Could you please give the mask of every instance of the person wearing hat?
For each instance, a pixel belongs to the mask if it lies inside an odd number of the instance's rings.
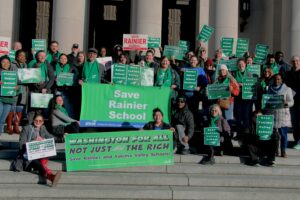
[[[188,108],[187,101],[186,103],[186,98],[183,96],[179,96],[177,99],[177,108],[171,119],[171,124],[175,129],[176,138],[178,138],[177,145],[177,153],[180,154],[186,155],[190,153],[189,146],[189,141],[192,137],[194,133],[194,117],[192,113]]]
[[[88,83],[101,83],[106,82],[104,78],[104,66],[97,61],[96,59],[98,54],[98,50],[94,48],[89,48],[88,51],[88,58],[85,62],[83,67],[82,76],[82,80],[79,80],[79,84],[82,85],[83,82]]]
[[[69,65],[74,66],[76,63],[76,58],[78,53],[80,49],[79,50],[79,45],[78,43],[74,43],[72,46],[71,53],[67,55],[68,59],[68,64],[71,64]]]
[[[230,74],[226,65],[225,64],[221,64],[219,69],[217,73],[218,73],[218,76],[214,84],[229,84],[229,88],[231,96],[229,98],[223,99],[219,99],[218,102],[222,110],[226,120],[227,120],[230,125],[231,125],[233,118],[233,110],[234,96],[238,96],[240,91],[239,89],[239,85],[238,84],[234,77]]]
[[[17,101],[17,96],[2,96],[1,94],[0,99],[0,136],[4,131],[4,124],[7,117],[11,109],[12,105],[16,103]],[[7,71],[13,71],[17,72],[17,68],[11,65],[10,59],[9,57],[5,55],[0,58],[1,67],[0,70],[0,80],[1,78],[0,85],[4,84],[3,83],[3,81],[2,72]],[[18,85],[13,89],[16,90],[18,92],[20,88]]]

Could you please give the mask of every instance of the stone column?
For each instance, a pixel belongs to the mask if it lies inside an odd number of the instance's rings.
[[[298,0],[291,0],[291,16],[290,20],[291,24],[290,29],[290,56],[291,56],[295,55],[300,56],[300,11],[299,13],[300,7],[300,1]]]
[[[221,0],[215,0],[215,34],[214,32],[215,38],[215,49],[220,48],[220,39],[223,37],[230,37],[237,38],[238,36],[238,22],[239,14],[238,16],[239,10],[238,12],[239,6],[239,1],[237,0],[225,0],[227,1]]]
[[[196,9],[196,38],[200,32],[203,25],[210,25],[210,15],[209,17],[210,11],[210,4],[209,0],[197,0]],[[206,45],[207,49],[207,54],[208,52],[208,46],[209,46],[208,44]],[[196,41],[196,46],[198,45],[198,41]]]
[[[70,53],[71,49],[73,43],[78,43],[81,50],[86,49],[87,41],[88,37],[84,37],[87,35],[86,31],[88,31],[88,23],[85,23],[87,14],[86,9],[89,5],[89,1],[83,0],[53,0],[53,13],[52,36],[52,40],[58,41],[60,45],[60,51],[66,53]]]
[[[16,38],[17,34],[15,34],[15,29],[14,25],[15,13],[14,11],[15,7],[15,0],[0,0],[0,10],[1,8],[0,17],[0,36],[9,37],[11,38],[11,44]]]
[[[132,0],[131,5],[131,29],[130,29],[132,34],[146,34],[153,37],[161,37],[162,27],[162,0]]]

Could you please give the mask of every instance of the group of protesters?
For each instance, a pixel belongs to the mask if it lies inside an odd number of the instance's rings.
[[[172,89],[171,106],[171,113],[164,113],[158,108],[153,108],[153,121],[146,124],[143,129],[150,130],[171,129],[174,133],[174,152],[181,154],[189,154],[192,137],[203,137],[203,127],[218,127],[220,138],[220,147],[199,144],[208,153],[199,163],[204,164],[214,164],[214,154],[232,151],[231,139],[239,140],[248,151],[251,159],[248,164],[255,165],[265,159],[265,165],[273,166],[276,156],[287,157],[286,149],[288,144],[288,128],[292,128],[295,142],[293,148],[300,149],[300,132],[299,128],[300,108],[300,60],[299,56],[293,56],[290,64],[284,61],[284,53],[279,51],[267,56],[265,64],[261,65],[261,75],[258,79],[256,100],[242,99],[243,79],[254,77],[247,69],[248,65],[253,64],[254,56],[248,52],[242,57],[237,60],[238,70],[230,71],[228,66],[219,63],[223,60],[237,59],[233,56],[229,57],[224,56],[222,49],[217,49],[212,59],[207,56],[207,48],[200,42],[195,51],[187,51],[183,60],[177,60],[173,57],[163,56],[163,50],[150,48],[145,52],[138,52],[134,55],[130,55],[122,49],[122,45],[115,45],[110,54],[104,46],[99,49],[89,47],[88,52],[81,51],[77,42],[71,46],[71,53],[66,54],[59,51],[59,42],[51,41],[47,52],[42,50],[28,53],[22,50],[22,46],[19,42],[15,42],[13,47],[16,52],[14,61],[5,55],[1,57],[1,71],[16,71],[21,68],[41,68],[42,83],[19,84],[16,87],[17,95],[12,97],[0,96],[0,132],[4,133],[4,125],[7,124],[6,131],[9,135],[15,133],[20,134],[20,123],[26,116],[29,128],[22,128],[20,149],[24,148],[24,143],[44,137],[50,137],[48,131],[53,135],[57,142],[63,142],[66,134],[80,132],[79,121],[81,98],[81,86],[85,83],[113,84],[111,78],[111,68],[97,62],[96,58],[111,56],[113,64],[127,64],[138,65],[142,67],[153,68],[154,74],[154,87],[168,87]],[[274,115],[274,130],[270,140],[264,141],[259,140],[256,134],[256,119],[257,115]],[[225,84],[229,84],[230,98],[213,100],[208,99],[206,87],[210,84]],[[30,93],[54,94],[53,101],[49,109],[34,108],[30,107]],[[284,95],[284,108],[274,109],[263,108],[261,104],[263,94]],[[197,87],[193,90],[183,90],[183,83],[184,71],[190,69],[197,71]],[[63,72],[74,73],[75,80],[73,86],[60,86],[56,84],[58,75]],[[56,177],[46,167],[46,161],[33,163],[41,169],[41,173],[54,183],[59,179],[60,173]],[[172,115],[170,124],[164,123],[163,115]],[[44,127],[44,119],[48,119],[47,131]],[[162,57],[155,57],[159,53]]]

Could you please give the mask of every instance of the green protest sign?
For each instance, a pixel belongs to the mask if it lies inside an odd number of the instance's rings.
[[[185,69],[184,72],[183,85],[183,89],[186,90],[192,91],[196,89],[197,85],[198,78],[198,74],[197,70],[189,69]]]
[[[26,151],[28,159],[28,160],[32,160],[49,157],[57,155],[56,154],[56,150],[54,138],[50,138],[52,139],[45,139],[41,141],[37,141],[27,142],[26,145]]]
[[[142,67],[138,65],[132,65],[114,64],[112,68],[112,82],[116,84],[126,85],[137,86],[153,86],[154,82],[154,71],[152,68],[148,68]]]
[[[47,48],[46,40],[44,39],[32,39],[32,49],[34,50],[34,54],[38,51],[42,50],[46,52]]]
[[[15,55],[16,51],[14,50],[10,50],[8,55],[11,61],[11,62],[15,60]]]
[[[22,84],[30,83],[38,83],[43,82],[43,80],[41,76],[41,68],[19,68],[18,71],[18,77]]]
[[[258,44],[256,46],[255,52],[255,56],[253,60],[254,63],[259,64],[264,64],[267,56],[268,54],[269,47],[268,45]]]
[[[4,71],[4,69],[1,73],[1,82],[2,80],[1,89],[1,96],[16,96],[16,92],[15,87],[16,89],[18,79],[17,78],[17,72],[13,71]]]
[[[242,99],[246,99],[255,100],[257,99],[257,78],[243,78],[242,95]]]
[[[201,30],[198,36],[197,35],[197,40],[202,40],[200,41],[207,42],[209,40],[213,33],[215,29],[214,28],[207,25],[204,25]]]
[[[61,72],[57,77],[57,86],[73,86],[74,84],[74,75],[73,73]]]
[[[227,38],[223,37],[220,42],[221,43],[220,45],[222,49],[224,54],[228,57],[230,57],[231,56],[233,51],[233,47],[234,39],[232,38]]]
[[[187,41],[179,40],[178,46],[181,48],[184,53],[188,52],[189,50],[190,45],[189,41]]]
[[[216,146],[220,146],[220,137],[219,128],[217,127],[207,127],[209,128],[204,128],[204,145]]]
[[[137,131],[115,132],[109,132],[109,134],[99,133],[73,134],[68,134],[65,139],[66,149],[66,157],[67,171],[92,170],[110,168],[120,168],[134,166],[145,166],[168,165],[173,165],[173,141],[172,132],[168,130],[160,130],[158,131]]]
[[[161,43],[161,38],[152,37],[148,37],[148,48],[159,48]]]
[[[236,53],[236,57],[239,58],[244,56],[247,51],[248,53],[249,45],[249,39],[245,39],[239,38],[237,40]]]
[[[82,89],[82,102],[80,120],[80,127],[122,127],[126,128],[133,127],[143,127],[144,124],[152,120],[152,109],[159,107],[165,114],[164,121],[168,123],[169,119],[170,100],[171,90],[169,87],[164,87],[160,88],[156,87],[139,87],[118,85],[98,84],[83,84]]]
[[[141,84],[141,66],[136,66],[128,65],[127,68],[127,85],[136,86],[140,86]]]
[[[34,93],[31,93],[31,105],[30,103],[31,108],[48,108],[50,102],[53,97],[53,94]]]
[[[237,71],[238,69],[237,62],[239,61],[236,59],[230,59],[228,60],[220,60],[219,64],[225,64],[228,68],[229,71]]]
[[[279,109],[284,108],[284,95],[277,95],[267,94],[263,94],[262,99],[262,109]]]
[[[209,84],[208,86],[207,84],[207,89],[208,99],[216,99],[225,98],[229,98],[230,96],[229,84]]]
[[[163,51],[164,56],[168,57],[169,59],[173,56],[174,56],[176,60],[183,60],[185,52],[179,47],[175,46],[165,45],[164,48],[164,53]]]
[[[256,121],[256,133],[259,137],[259,140],[270,140],[273,132],[274,116],[272,115],[258,115]]]
[[[255,77],[259,78],[261,75],[261,66],[257,64],[247,64],[246,70],[251,73],[253,77]]]

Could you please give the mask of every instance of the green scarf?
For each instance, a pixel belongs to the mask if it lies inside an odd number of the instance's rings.
[[[62,72],[69,72],[70,70],[70,66],[71,65],[67,64],[61,67],[62,66],[58,63],[56,64],[55,75],[57,76]]]
[[[92,63],[88,61],[85,62],[83,67],[82,78],[83,76],[83,81],[89,83],[99,83],[99,71],[98,67],[99,65],[97,61],[96,60]]]
[[[219,79],[217,83],[220,84],[230,84],[230,80],[227,76],[225,79]]]
[[[58,109],[59,110],[67,116],[69,116],[69,115],[65,108],[64,107],[57,104],[55,104],[55,109]]]
[[[155,86],[158,86],[171,87],[172,83],[172,79],[171,68],[170,70],[169,66],[167,70],[161,69],[159,69],[156,75],[156,79]]]
[[[243,72],[242,72],[239,70],[237,70],[236,73],[236,77],[235,77],[238,83],[242,83],[243,82],[243,78],[244,78],[246,74],[246,70]]]
[[[57,55],[57,58],[59,58],[61,54],[59,51],[55,54],[51,53],[52,52],[47,52],[46,59],[50,64],[53,60],[53,56],[56,55]]]
[[[211,115],[211,119],[210,122],[209,127],[217,127],[217,122],[219,119],[220,118],[218,114],[217,116],[213,117]]]

